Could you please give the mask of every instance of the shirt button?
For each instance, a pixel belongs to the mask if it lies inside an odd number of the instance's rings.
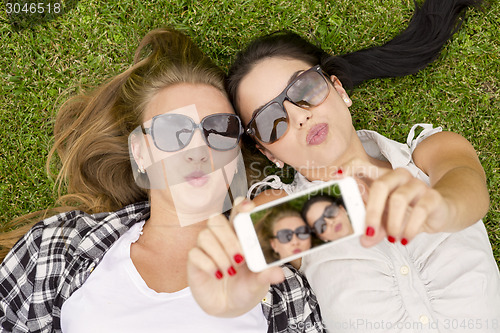
[[[429,322],[429,318],[425,315],[421,315],[419,319],[419,320],[423,325],[427,325]]]
[[[406,266],[401,266],[400,271],[401,274],[403,275],[407,275],[409,272],[409,268]]]

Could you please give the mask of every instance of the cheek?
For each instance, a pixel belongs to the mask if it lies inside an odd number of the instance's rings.
[[[278,252],[278,247],[277,240],[274,238],[270,240],[270,244],[274,251],[277,252]]]

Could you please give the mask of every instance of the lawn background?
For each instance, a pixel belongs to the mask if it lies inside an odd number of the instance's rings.
[[[414,9],[413,0],[257,1],[112,1],[74,0],[60,3],[64,13],[47,14],[48,6],[53,10],[55,2],[42,1],[45,14],[6,15],[8,0],[0,3],[0,228],[14,217],[54,205],[53,181],[46,176],[45,161],[51,144],[52,122],[57,107],[81,86],[90,87],[99,84],[128,67],[138,42],[149,30],[168,25],[185,32],[218,64],[226,69],[237,51],[255,36],[281,29],[290,29],[308,37],[333,53],[345,53],[388,41],[406,26]],[[467,12],[465,24],[446,46],[438,60],[426,69],[415,75],[403,78],[376,80],[363,84],[352,93],[353,105],[351,109],[356,127],[376,130],[393,139],[403,143],[412,124],[423,122],[441,126],[445,129],[459,133],[472,142],[487,173],[491,199],[490,211],[484,219],[497,262],[500,262],[499,195],[499,101],[500,5],[495,2],[483,11],[473,10]]]

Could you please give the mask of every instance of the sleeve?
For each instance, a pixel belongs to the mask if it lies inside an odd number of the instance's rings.
[[[420,124],[415,124],[410,130],[409,134],[407,138],[407,144],[411,151],[413,154],[413,152],[419,143],[430,136],[434,134],[442,131],[442,128],[440,127],[433,128],[433,124],[429,124],[419,123]],[[416,131],[420,126],[422,129],[418,136],[415,139],[415,133]]]
[[[316,297],[305,277],[291,265],[284,265],[282,268],[285,274],[285,281],[279,284],[271,286],[270,294],[272,295],[272,302],[270,312],[268,316],[269,328],[269,332],[308,332],[326,332]]]
[[[39,223],[32,228],[24,237],[20,239],[7,255],[4,260],[0,265],[0,332],[30,332],[27,325],[28,319],[28,314],[33,293],[34,283],[36,268],[43,229],[43,224]]]

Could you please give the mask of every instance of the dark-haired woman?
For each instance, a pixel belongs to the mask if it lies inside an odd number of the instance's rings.
[[[369,188],[366,206],[366,234],[359,239],[351,240],[304,258],[301,267],[317,296],[327,328],[333,331],[455,331],[452,323],[475,323],[466,329],[495,331],[500,319],[500,275],[482,219],[488,209],[489,199],[484,171],[471,144],[461,136],[424,123],[413,126],[405,144],[393,141],[373,131],[355,131],[349,108],[353,105],[343,85],[351,81],[358,83],[375,77],[401,75],[418,69],[409,56],[421,53],[433,55],[435,50],[426,47],[427,38],[431,38],[434,26],[439,33],[445,25],[452,28],[457,10],[472,1],[430,1],[426,2],[419,13],[427,13],[427,21],[414,19],[408,30],[384,46],[344,57],[333,57],[293,33],[280,33],[257,39],[238,56],[230,71],[228,89],[234,105],[255,145],[270,161],[281,167],[286,163],[297,171],[294,182],[289,185],[274,182],[271,187],[284,189],[279,195],[273,190],[264,191],[256,198],[260,202],[272,200],[336,177],[340,174],[358,176]],[[423,131],[414,135],[419,126]]]
[[[332,241],[344,237],[353,233],[354,231],[347,212],[341,198],[337,198],[321,195],[313,197],[306,202],[303,207],[301,213],[303,218],[317,237],[324,241]]]

